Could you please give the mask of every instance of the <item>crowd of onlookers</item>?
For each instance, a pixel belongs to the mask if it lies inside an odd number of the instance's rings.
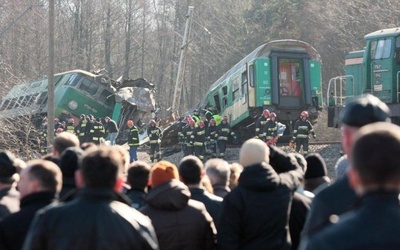
[[[102,146],[91,143],[80,143],[76,135],[66,132],[59,133],[53,143],[52,152],[41,159],[35,159],[24,162],[6,150],[0,151],[0,249],[221,249],[400,249],[399,227],[400,221],[399,199],[400,179],[400,128],[390,122],[390,109],[373,96],[368,95],[346,105],[342,118],[342,140],[344,155],[336,165],[338,177],[332,184],[328,176],[324,160],[319,154],[311,153],[305,156],[298,153],[287,153],[258,139],[249,139],[241,146],[238,163],[229,163],[222,159],[211,159],[203,163],[197,156],[187,155],[176,165],[163,159],[151,165],[139,160],[131,163],[128,151],[119,145]]]

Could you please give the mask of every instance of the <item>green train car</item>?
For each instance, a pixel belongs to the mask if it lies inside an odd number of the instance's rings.
[[[61,73],[55,75],[54,99],[55,109],[55,117],[59,118],[62,122],[72,117],[77,125],[81,114],[91,114],[95,117],[102,118],[109,116],[119,123],[120,128],[124,128],[127,120],[131,119],[137,122],[143,119],[145,115],[155,109],[154,92],[154,85],[141,78],[134,80],[125,80],[120,82],[110,79],[107,75],[100,72],[94,73],[81,70],[74,70]],[[6,120],[12,123],[16,118],[29,116],[38,127],[43,119],[47,115],[48,83],[48,78],[29,82],[16,85],[3,97],[0,103],[0,119]]]
[[[392,121],[397,124],[400,124],[400,27],[380,30],[365,35],[366,45],[364,50],[350,52],[345,58],[345,75],[336,77],[330,80],[328,87],[327,99],[328,107],[328,127],[340,127],[340,114],[346,103],[353,101],[356,98],[365,94],[371,94],[377,97],[388,105],[392,113]]]
[[[318,117],[318,112],[322,106],[321,73],[321,58],[317,50],[306,42],[295,40],[275,40],[260,46],[235,65],[211,86],[208,92],[197,108],[202,108],[212,105],[221,116],[227,116],[231,125],[243,139],[254,137],[254,123],[261,114],[264,109],[275,112],[277,116],[277,120],[285,124],[287,128],[284,135],[290,135],[295,120],[299,118],[300,113],[305,110],[309,112],[310,119],[314,124]]]

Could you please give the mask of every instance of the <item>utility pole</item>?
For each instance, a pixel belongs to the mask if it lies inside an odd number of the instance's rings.
[[[49,56],[48,81],[48,87],[47,118],[48,122],[47,133],[47,137],[48,151],[50,152],[53,144],[54,138],[54,112],[55,114],[54,107],[54,0],[49,0],[49,46],[48,50]]]
[[[172,108],[172,112],[173,116],[175,113],[178,117],[179,115],[180,99],[181,99],[183,83],[184,83],[185,59],[186,54],[188,49],[188,39],[190,35],[191,21],[193,11],[194,7],[193,6],[189,6],[188,8],[188,12],[186,16],[187,19],[186,22],[183,40],[182,42],[180,58],[178,68],[176,82],[175,86],[174,93]]]

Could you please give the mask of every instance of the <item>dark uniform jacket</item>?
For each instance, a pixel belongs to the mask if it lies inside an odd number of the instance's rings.
[[[297,164],[287,165],[285,171],[279,174],[269,165],[265,163],[261,163],[245,167],[239,178],[238,185],[224,198],[222,211],[218,228],[218,244],[221,249],[233,250],[238,249],[258,250],[265,249],[271,250],[278,249],[291,249],[288,225],[289,207],[295,190],[301,183],[303,176],[303,171]]]
[[[37,214],[24,244],[24,249],[55,249],[59,250],[68,249],[141,249],[158,249],[157,240],[153,228],[149,219],[127,204],[121,201],[119,194],[107,189],[83,189],[70,201],[54,207],[48,207]]]
[[[117,125],[115,121],[110,119],[109,121],[105,123],[104,127],[106,131],[106,132],[111,133],[115,133],[119,132],[118,126]]]
[[[138,130],[136,126],[132,126],[134,127],[130,128],[128,138],[128,144],[129,146],[138,147],[139,145],[139,134]]]
[[[194,146],[190,144],[192,143],[191,135],[192,135],[195,128],[188,125],[181,130],[183,131],[179,133],[180,141],[186,144],[186,146]]]
[[[330,223],[329,221],[329,217],[334,214],[336,215],[340,215],[350,210],[356,206],[358,199],[353,189],[349,186],[347,175],[344,176],[344,177],[337,180],[331,185],[320,191],[313,199],[310,210],[307,216],[302,235],[303,238],[307,237],[318,231]]]
[[[222,198],[212,194],[208,193],[205,189],[201,188],[197,188],[191,187],[193,188],[189,188],[191,195],[191,199],[199,201],[203,203],[204,204],[206,208],[208,213],[210,214],[213,219],[215,225],[218,225],[220,215],[222,207],[222,203],[223,199]]]
[[[294,126],[293,135],[294,139],[300,139],[309,138],[309,134],[311,134],[315,135],[315,133],[311,124],[310,121],[301,119],[300,119],[296,121]]]
[[[144,214],[150,217],[153,223],[160,245],[160,249],[165,250],[200,250],[213,249],[216,231],[211,217],[203,204],[197,201],[190,199],[190,193],[188,187],[181,182],[176,180],[172,180],[150,190],[146,198],[147,205],[140,210]]]
[[[375,191],[377,192],[368,193],[363,197],[360,207],[341,216],[337,223],[327,227],[312,236],[306,249],[309,250],[348,250],[346,249],[359,250],[371,249],[378,250],[391,250],[400,249],[400,239],[399,235],[400,229],[400,214],[398,192],[385,192]]]
[[[216,134],[218,142],[219,141],[228,141],[230,137],[235,137],[235,133],[232,131],[231,126],[227,123],[220,123],[222,124],[218,125]]]
[[[48,205],[55,199],[55,195],[50,192],[39,192],[28,195],[21,199],[21,205],[20,203],[21,210],[4,218],[4,220],[0,221],[0,249],[9,250],[20,250],[22,247],[25,238],[32,221],[35,215],[36,211]]]
[[[206,127],[200,128],[201,127],[196,127],[193,132],[191,136],[192,144],[195,146],[204,146],[204,144],[207,140]]]
[[[147,130],[147,133],[149,137],[149,143],[152,144],[158,144],[160,139],[162,138],[162,132],[160,128],[155,126],[149,126]]]
[[[6,216],[12,213],[19,211],[20,207],[19,193],[14,186],[10,188],[5,188],[1,190],[0,191],[0,220]]]

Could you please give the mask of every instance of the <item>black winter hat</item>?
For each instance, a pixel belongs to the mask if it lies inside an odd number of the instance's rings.
[[[70,147],[66,149],[65,149],[61,155],[59,162],[59,166],[63,175],[63,177],[74,177],[75,173],[75,172],[79,167],[80,161],[83,156],[83,152],[84,152],[81,148],[77,147]]]
[[[376,122],[390,122],[390,110],[388,106],[373,95],[368,94],[346,105],[342,113],[341,122],[349,126],[357,127],[361,127],[368,124]]]
[[[322,177],[327,175],[327,170],[325,162],[321,155],[317,153],[309,153],[305,158],[307,162],[307,167],[304,178],[307,179]]]
[[[15,156],[10,152],[6,150],[1,150],[0,153],[0,181],[7,181],[11,180],[11,179],[16,172],[17,174],[17,168],[15,162]]]

